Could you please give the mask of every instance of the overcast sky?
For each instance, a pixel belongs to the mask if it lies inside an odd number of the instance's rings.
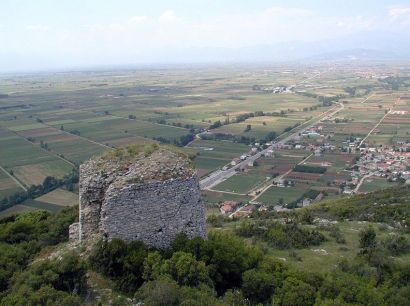
[[[109,0],[0,0],[0,71],[39,68],[57,68],[61,67],[161,62],[161,57],[169,59],[169,54],[174,50],[189,50],[205,48],[239,48],[293,41],[317,41],[370,31],[379,31],[401,33],[410,31],[410,1],[350,0],[337,1],[331,0],[270,1],[266,0]]]

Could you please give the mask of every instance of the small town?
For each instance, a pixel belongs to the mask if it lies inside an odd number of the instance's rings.
[[[348,196],[363,193],[360,189],[361,185],[366,182],[370,183],[375,179],[393,183],[410,184],[410,142],[398,141],[395,146],[383,146],[371,147],[359,137],[351,137],[341,142],[338,147],[332,140],[334,135],[323,133],[324,126],[319,123],[292,137],[284,143],[269,142],[264,144],[256,143],[252,145],[250,151],[234,159],[221,169],[225,171],[236,165],[242,165],[234,170],[238,172],[246,172],[257,164],[257,159],[246,162],[249,157],[253,156],[259,152],[263,151],[262,158],[275,158],[275,150],[285,150],[297,152],[310,152],[309,156],[300,164],[307,165],[317,165],[323,168],[331,167],[332,163],[326,161],[325,155],[338,153],[351,158],[352,163],[338,173],[346,175],[326,183],[326,186],[338,189],[336,193],[340,196]],[[224,201],[220,207],[221,214],[230,218],[237,218],[249,216],[254,210],[265,211],[271,209],[278,211],[284,211],[295,208],[303,207],[319,201],[325,198],[325,192],[312,193],[305,197],[300,198],[290,209],[288,203],[280,201],[279,205],[270,206],[257,200],[263,187],[248,193],[255,197],[247,203],[241,203],[234,201]],[[320,174],[294,171],[294,169],[267,180],[263,186],[271,184],[280,188],[293,188],[298,181],[309,180],[316,180],[320,178]],[[315,162],[309,162],[310,157],[315,157]]]

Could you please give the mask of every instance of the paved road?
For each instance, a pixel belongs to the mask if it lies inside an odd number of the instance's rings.
[[[273,150],[276,146],[284,144],[292,138],[305,131],[309,129],[322,120],[326,118],[334,116],[337,113],[344,109],[344,105],[342,103],[338,103],[338,105],[330,110],[318,116],[312,123],[293,133],[280,140],[274,144],[250,157],[227,170],[217,170],[201,180],[200,181],[200,189],[208,189],[213,187],[236,174],[236,170],[246,165],[250,162],[254,162],[269,150]]]

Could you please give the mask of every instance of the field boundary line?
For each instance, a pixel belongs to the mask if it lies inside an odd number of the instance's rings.
[[[360,143],[359,146],[360,147],[363,143],[373,132],[382,122],[389,113],[390,115],[391,110],[394,109],[394,108],[397,103],[401,98],[402,97],[398,97],[398,98],[394,103],[392,107],[390,108],[389,109],[376,125],[375,125],[363,139]]]
[[[370,95],[361,102],[360,103],[362,104],[366,102],[368,100],[376,94],[374,93]]]
[[[27,191],[27,188],[15,177],[8,172],[0,165],[0,169],[8,176],[17,184],[25,191]]]
[[[156,125],[168,127],[171,127],[184,130],[189,131],[189,129],[182,127],[172,126],[174,125],[163,124],[156,122],[152,122],[147,120],[139,119],[134,119],[111,114],[109,113],[110,114],[106,114],[103,116],[108,116],[119,119],[138,121],[142,122],[149,123]],[[99,114],[96,112],[83,110],[79,110],[84,113],[89,113],[94,115]],[[74,111],[78,109],[68,108],[69,110],[73,110]]]
[[[281,175],[270,180],[266,183],[265,187],[260,190],[259,194],[255,195],[255,196],[251,201],[255,202],[266,190],[275,185],[272,185],[273,181],[274,182],[282,179],[287,175],[293,171],[294,167],[292,168]],[[298,163],[297,165],[300,165],[307,161],[314,153],[311,153],[311,154]]]
[[[114,118],[127,120],[130,121],[134,121],[148,123],[155,125],[161,126],[164,127],[170,127],[183,130],[189,132],[189,129],[182,127],[175,126],[166,124],[162,124],[157,122],[153,122],[140,119],[133,119],[125,117],[117,116],[118,115],[113,115],[109,114],[108,116],[110,116]]]
[[[40,146],[39,146],[41,149],[45,151],[49,154],[58,158],[63,161],[68,163],[75,168],[77,168],[77,166],[72,162],[62,157],[53,151],[49,151],[45,149]],[[37,145],[27,139],[26,137],[20,135],[13,131],[10,132],[12,132],[18,137],[23,139],[27,142],[31,144],[30,145],[34,146]]]
[[[95,141],[88,138],[84,137],[80,135],[73,134],[69,132],[59,129],[58,129],[55,127],[46,123],[42,123],[45,125],[68,135],[74,136],[81,139],[85,140],[92,143],[109,149],[114,149],[111,147],[106,145]]]
[[[205,189],[208,191],[222,193],[235,195],[246,196],[248,195],[246,194],[234,192],[225,191],[212,189],[213,188],[207,188],[209,189]]]

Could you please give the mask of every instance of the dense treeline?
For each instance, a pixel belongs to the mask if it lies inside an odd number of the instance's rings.
[[[195,139],[195,134],[191,133],[189,134],[183,135],[178,138],[179,139],[174,139],[172,143],[176,146],[181,147],[185,146],[186,145]],[[171,142],[169,139],[162,137],[153,137],[153,139],[159,141],[160,143],[167,144],[171,144]]]
[[[71,223],[75,222],[78,216],[78,210],[75,208],[68,208],[56,214],[52,214],[41,210],[15,216],[5,217],[0,220],[0,298],[8,294],[7,300],[2,300],[1,305],[31,305],[19,299],[20,302],[13,302],[13,296],[17,287],[20,294],[35,295],[34,291],[43,291],[48,294],[59,295],[59,287],[50,287],[50,282],[59,282],[57,272],[48,272],[51,264],[62,274],[64,274],[63,270],[68,267],[58,263],[54,264],[47,262],[38,265],[34,265],[29,269],[38,273],[45,268],[47,275],[43,275],[44,281],[44,286],[39,285],[39,276],[34,276],[29,277],[30,272],[23,272],[31,261],[41,251],[48,246],[55,245],[68,239],[68,228]],[[39,306],[41,302],[36,303],[32,303]],[[77,273],[73,277],[80,277]]]
[[[74,184],[78,183],[78,179],[79,179],[77,171],[74,171],[69,174],[65,175],[62,179],[58,179],[51,176],[46,177],[41,185],[32,185],[25,191],[20,191],[6,198],[3,198],[0,202],[0,211],[10,207],[14,205],[19,204],[23,202],[28,199],[38,197],[60,187],[65,187],[69,190],[73,190]]]
[[[329,274],[297,271],[265,254],[259,247],[247,245],[243,240],[228,234],[212,233],[207,242],[199,238],[191,240],[182,235],[176,239],[169,250],[163,251],[148,250],[140,242],[127,244],[116,239],[111,242],[100,242],[90,259],[93,268],[114,280],[118,288],[134,296],[137,301],[141,300],[148,305],[255,305],[259,303],[266,305],[378,305],[407,305],[410,298],[410,265],[396,263],[383,256],[383,249],[373,230],[369,228],[360,233],[360,250],[355,258],[344,260]]]
[[[272,131],[271,131],[262,139],[257,140],[255,137],[251,137],[235,135],[222,133],[202,134],[200,135],[201,139],[208,140],[227,140],[239,143],[248,144],[246,145],[252,144],[258,141],[261,143],[265,143],[274,140],[277,136],[276,132]]]
[[[86,282],[86,266],[75,253],[66,255],[60,259],[38,261],[22,272],[16,273],[11,282],[11,287],[8,293],[1,301],[1,305],[26,306],[49,305],[70,306],[83,305],[82,301],[87,289]]]
[[[208,140],[227,140],[239,143],[247,144],[248,145],[255,142],[257,138],[253,137],[241,136],[229,134],[221,133],[208,133],[206,134],[202,134],[200,135],[201,139]]]

